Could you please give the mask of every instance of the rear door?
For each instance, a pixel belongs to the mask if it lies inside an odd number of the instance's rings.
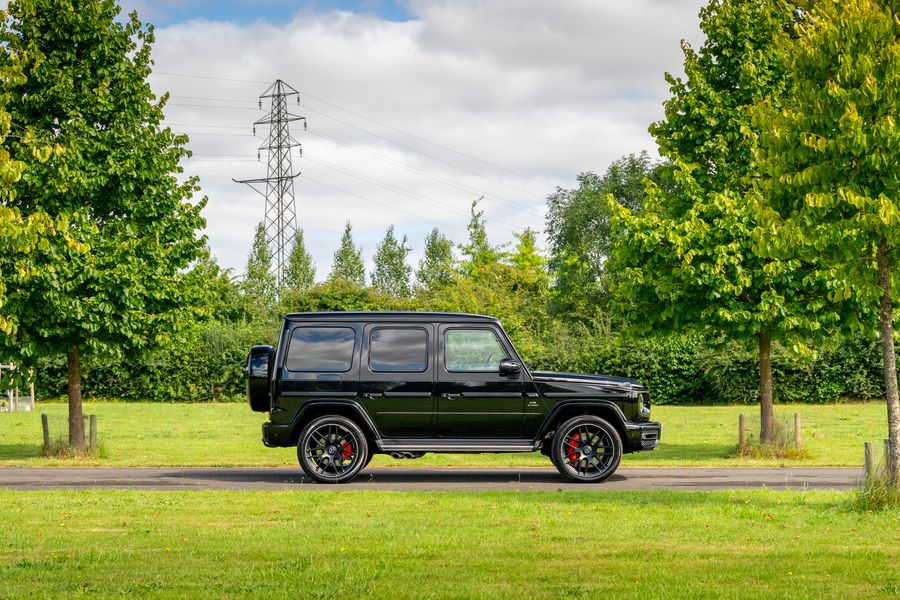
[[[434,386],[434,325],[428,324],[383,323],[365,325],[360,375],[360,391],[361,401],[384,437],[393,439],[402,438],[425,438],[434,436],[434,415],[435,409]]]
[[[512,376],[500,376],[499,365],[502,359],[516,356],[497,327],[489,324],[461,325],[440,325],[438,334],[437,429],[440,438],[521,438],[523,434],[524,402],[523,391],[523,370]]]

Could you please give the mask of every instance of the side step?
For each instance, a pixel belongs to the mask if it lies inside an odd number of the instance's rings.
[[[381,452],[401,451],[414,452],[463,453],[492,452],[532,452],[538,448],[539,443],[532,440],[511,440],[507,441],[492,439],[382,439],[375,442]]]

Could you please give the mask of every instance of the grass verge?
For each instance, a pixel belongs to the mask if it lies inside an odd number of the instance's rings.
[[[689,598],[878,598],[894,593],[900,585],[896,564],[900,556],[900,512],[856,513],[847,509],[846,495],[832,492],[512,492],[484,493],[310,492],[0,492],[0,505],[5,507],[0,527],[0,596],[13,598],[90,596],[96,597],[335,598],[587,598],[592,597]]]
[[[66,405],[57,403],[39,405],[35,413],[0,413],[0,466],[83,465],[116,466],[297,466],[296,450],[291,448],[265,448],[260,441],[260,425],[266,416],[250,411],[245,404],[94,403],[86,405],[84,410],[98,415],[98,438],[105,448],[106,456],[62,460],[42,457],[40,411],[49,414],[51,435],[63,435],[66,425]],[[784,457],[736,457],[738,414],[753,414],[758,408],[746,406],[691,407],[655,406],[652,417],[664,423],[662,441],[658,450],[624,456],[623,466],[862,466],[863,441],[884,437],[884,403],[855,404],[778,406],[776,411],[786,415],[801,413],[804,445],[810,456],[800,460]],[[538,453],[527,454],[429,455],[414,461],[397,461],[385,456],[376,456],[372,466],[410,466],[429,467],[452,466],[550,466],[549,461]]]

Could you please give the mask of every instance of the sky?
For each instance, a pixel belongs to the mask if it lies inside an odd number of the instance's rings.
[[[184,161],[185,174],[198,176],[208,202],[205,212],[210,249],[222,265],[242,274],[256,225],[264,216],[264,200],[252,190],[231,180],[266,176],[265,153],[256,160],[265,127],[252,134],[252,123],[267,112],[259,109],[258,96],[277,78],[300,90],[290,109],[307,120],[307,131],[297,122],[291,132],[303,145],[293,155],[297,217],[321,280],[326,278],[346,220],[350,221],[371,273],[374,250],[390,225],[408,238],[413,266],[419,262],[425,236],[435,226],[456,243],[464,243],[471,202],[480,198],[491,242],[509,245],[524,228],[543,230],[547,196],[558,187],[573,188],[581,171],[601,172],[621,155],[656,150],[646,127],[663,116],[662,104],[668,95],[664,72],[681,73],[681,40],[696,46],[701,40],[697,16],[702,3],[694,0],[337,0],[309,2],[230,0],[125,0],[122,6],[156,27],[152,86],[158,94],[170,92],[166,124],[189,135],[193,157]]]

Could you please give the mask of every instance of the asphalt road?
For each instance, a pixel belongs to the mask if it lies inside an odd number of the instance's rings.
[[[444,491],[449,490],[491,491],[516,490],[712,490],[735,489],[821,489],[848,490],[856,486],[863,470],[855,468],[620,468],[605,484],[569,484],[555,469],[533,468],[459,468],[423,469],[409,467],[365,469],[352,483],[342,485],[314,484],[297,468],[62,468],[40,467],[36,468],[0,468],[0,488],[23,490],[96,489],[168,490],[394,490],[398,491],[413,490]]]

